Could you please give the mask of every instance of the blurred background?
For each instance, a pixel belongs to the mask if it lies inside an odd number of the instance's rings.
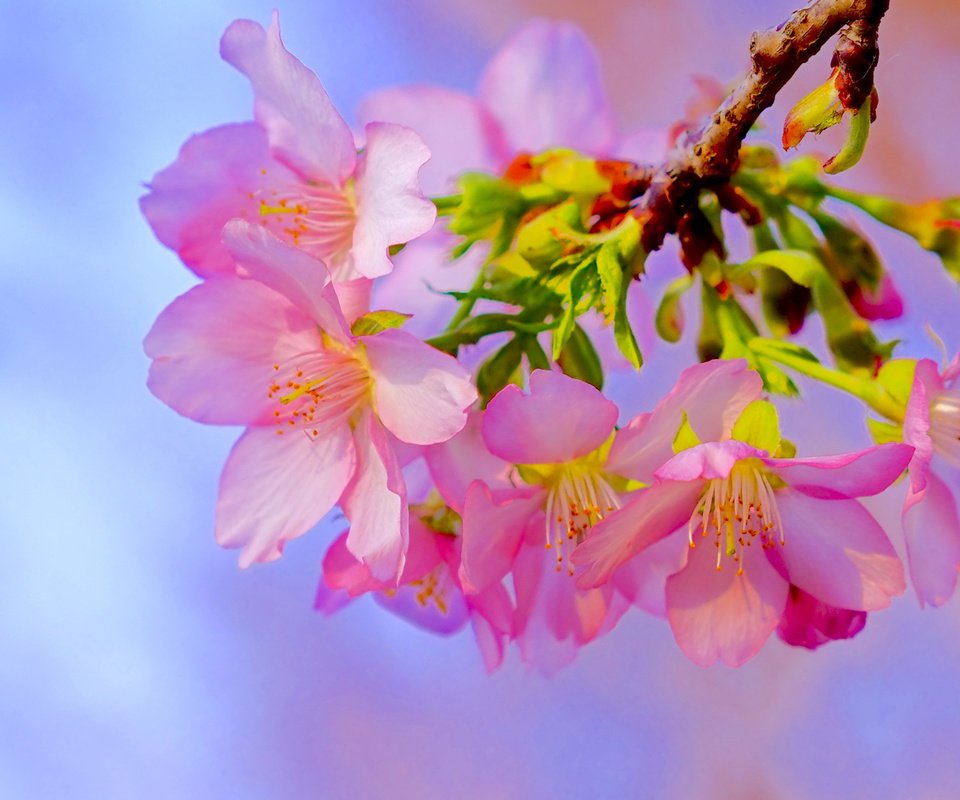
[[[0,537],[0,798],[805,798],[957,798],[960,792],[960,597],[941,610],[921,612],[910,594],[870,620],[861,636],[808,654],[774,640],[746,667],[700,669],[681,656],[666,625],[635,612],[553,680],[528,671],[511,655],[501,673],[487,677],[469,631],[449,640],[422,633],[364,600],[327,620],[311,611],[327,530],[293,542],[280,562],[242,572],[211,536],[218,471],[238,431],[207,428],[180,418],[147,393],[141,341],[157,313],[195,280],[154,238],[136,208],[143,182],[172,160],[188,134],[252,115],[248,83],[218,58],[218,37],[233,18],[247,16],[267,24],[272,3],[255,0],[147,3],[0,0],[6,30],[0,50],[0,430]],[[784,20],[797,0],[486,0],[370,0],[299,2],[278,0],[287,47],[317,72],[347,118],[365,92],[388,85],[435,82],[471,92],[480,69],[509,31],[531,15],[566,18],[583,25],[600,49],[610,92],[624,127],[667,125],[682,115],[697,74],[732,81],[746,68],[749,32]],[[841,179],[846,185],[914,200],[959,193],[960,10],[954,0],[894,0],[881,32],[880,115],[864,162]],[[904,338],[907,354],[937,356],[920,325],[928,319],[953,351],[960,347],[957,292],[933,257],[899,235],[869,228],[907,302],[906,321],[878,325],[882,338]],[[837,452],[869,443],[857,404],[811,388],[805,404],[782,402],[785,432],[807,452]],[[621,378],[614,393],[627,414],[651,406],[691,357],[690,342],[656,347],[640,377]],[[826,54],[803,70],[765,120],[776,131],[788,106],[826,77]],[[649,298],[681,268],[669,250],[650,261]],[[899,488],[870,505],[898,535]]]

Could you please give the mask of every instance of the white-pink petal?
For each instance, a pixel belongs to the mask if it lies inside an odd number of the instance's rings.
[[[371,413],[365,413],[354,428],[354,439],[357,456],[357,466],[354,479],[345,491],[341,505],[351,524],[346,543],[348,551],[369,568],[371,574],[380,581],[388,581],[395,584],[403,569],[409,541],[409,518],[406,489],[401,469],[384,430]]]
[[[357,210],[357,220],[353,234],[353,266],[359,274],[369,278],[385,275],[393,269],[387,250],[391,245],[404,244],[430,230],[436,218],[436,207],[420,193],[419,170],[429,160],[430,153],[423,141],[413,130],[389,123],[371,123],[366,126],[366,144],[357,171],[355,186]]]
[[[322,347],[322,341],[312,320],[302,314],[288,300],[262,284],[234,277],[214,277],[195,287],[169,305],[159,316],[144,341],[144,350],[152,360],[148,382],[149,388],[158,398],[189,418],[210,424],[250,424],[263,421],[271,402],[267,395],[275,376],[273,365],[305,352],[314,352]]]
[[[502,126],[511,150],[537,152],[556,147],[569,147],[590,154],[604,154],[612,147],[616,133],[614,116],[603,85],[599,59],[592,45],[580,29],[569,23],[533,20],[517,31],[498,52],[485,69],[479,84],[477,97]]]
[[[433,348],[403,330],[391,329],[363,339],[373,378],[375,404],[378,416],[386,428],[400,440],[411,444],[428,445],[448,440],[462,429],[467,420],[467,411],[478,397],[468,372],[451,356]]]
[[[222,473],[216,511],[216,540],[222,547],[243,548],[238,562],[243,568],[255,562],[272,561],[280,556],[285,542],[309,531],[338,502],[354,471],[355,457],[352,439],[348,426],[337,426],[324,431],[320,437],[311,440],[303,431],[288,431],[279,436],[273,427],[251,427],[243,434],[232,450]]]
[[[508,156],[497,124],[490,115],[476,100],[459,92],[434,86],[415,86],[382,90],[367,96],[358,108],[358,116],[362,123],[379,121],[395,123],[416,130],[428,147],[431,155],[429,162],[421,169],[420,178],[424,191],[434,194],[448,193],[455,189],[455,178],[466,171],[477,170],[494,173]]]
[[[228,27],[221,40],[221,56],[250,79],[255,95],[254,111],[257,121],[266,129],[272,149],[276,157],[298,171],[305,177],[339,185],[353,173],[356,160],[356,147],[351,131],[334,107],[317,76],[284,48],[280,35],[278,14],[275,10],[269,29],[265,31],[258,23],[248,20],[237,20]]]
[[[311,317],[326,333],[343,342],[350,342],[350,332],[340,307],[338,298],[325,265],[303,251],[287,244],[261,226],[234,219],[223,228],[223,242],[237,263],[239,276],[253,279],[269,287],[285,297],[305,314]]]

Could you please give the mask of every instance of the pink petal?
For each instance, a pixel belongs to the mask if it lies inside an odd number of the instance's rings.
[[[509,476],[512,470],[511,465],[490,453],[485,446],[481,433],[481,413],[472,411],[463,430],[446,442],[428,447],[424,453],[429,470],[438,490],[446,503],[461,514],[468,487],[475,480],[482,480],[489,488],[502,489],[511,487]]]
[[[401,440],[413,444],[427,445],[445,441],[461,430],[466,422],[468,409],[478,397],[468,372],[451,356],[433,348],[402,330],[392,329],[363,339],[373,376],[375,401],[378,415],[386,428]]]
[[[367,96],[360,106],[358,116],[362,123],[378,121],[396,123],[417,131],[428,147],[431,155],[429,162],[422,168],[420,176],[424,191],[433,194],[449,193],[455,189],[454,178],[467,171],[494,172],[509,157],[505,152],[497,124],[483,107],[469,96],[440,87],[416,86],[383,90]]]
[[[286,541],[306,533],[338,502],[354,471],[355,459],[353,444],[348,426],[337,426],[315,439],[293,433],[278,435],[272,427],[249,428],[232,449],[222,473],[216,511],[216,540],[222,547],[243,547],[239,561],[241,567],[278,558]]]
[[[668,536],[643,549],[614,571],[611,579],[615,588],[632,604],[651,614],[662,617],[666,617],[665,586],[668,578],[682,569],[686,564],[689,548],[687,531],[681,528]]]
[[[409,540],[409,519],[406,490],[401,470],[384,430],[370,413],[365,413],[354,429],[354,438],[357,455],[357,465],[355,477],[345,492],[341,505],[351,524],[346,544],[350,553],[367,566],[373,576],[381,581],[396,583],[402,571]]]
[[[922,499],[904,509],[903,523],[910,575],[921,606],[927,603],[936,606],[944,604],[954,593],[960,568],[960,522],[954,497],[949,489],[932,471],[928,476]]]
[[[572,563],[586,567],[577,584],[584,588],[601,585],[607,581],[614,570],[629,559],[660,541],[688,522],[703,489],[703,484],[699,481],[687,483],[667,481],[638,491],[624,507],[610,515],[594,526],[586,540],[572,554]]]
[[[353,280],[338,282],[334,285],[336,296],[344,319],[347,324],[352,324],[358,318],[371,310],[371,300],[373,281],[365,278],[361,278]]]
[[[312,320],[304,316],[284,298],[262,284],[231,277],[212,278],[178,298],[160,314],[144,341],[144,351],[153,360],[148,380],[148,387],[158,398],[188,418],[211,424],[249,424],[263,421],[269,405],[268,390],[274,379],[273,364],[298,354],[323,349],[322,341]]]
[[[157,174],[148,186],[149,192],[139,200],[141,209],[160,241],[178,253],[183,262],[201,277],[235,273],[234,262],[221,243],[221,229],[233,217],[259,221],[259,204],[255,197],[268,192],[272,186],[293,179],[292,174],[269,154],[265,131],[254,122],[221,126],[191,137],[182,147],[175,162]]]
[[[516,385],[508,385],[491,400],[484,413],[483,436],[492,453],[512,463],[523,464],[560,463],[576,459],[600,447],[612,433],[618,416],[618,408],[591,385],[554,371],[536,370],[530,375],[530,394],[524,394]]]
[[[462,547],[459,577],[465,591],[469,593],[480,592],[504,577],[510,569],[521,544],[526,524],[543,502],[543,492],[534,490],[510,490],[493,492],[481,481],[475,481],[468,489],[463,510]]]
[[[834,499],[871,496],[880,493],[888,487],[903,473],[913,454],[913,448],[903,444],[885,444],[854,453],[833,456],[797,459],[763,459],[788,485],[805,494],[825,499]]]
[[[387,123],[371,123],[366,126],[366,144],[357,171],[355,186],[357,209],[357,221],[353,235],[353,261],[355,269],[363,276],[373,278],[389,273],[393,266],[388,254],[390,245],[403,244],[431,230],[436,217],[436,206],[422,195],[419,183],[419,169],[430,159],[430,152],[419,136],[410,129]]]
[[[933,443],[929,433],[930,427],[930,404],[934,396],[945,388],[934,361],[928,359],[922,359],[917,362],[914,380],[907,406],[903,426],[903,439],[905,443],[913,446],[915,451],[909,467],[910,477],[910,487],[906,501],[907,508],[920,500],[926,487],[933,453]]]
[[[718,441],[729,436],[735,422],[744,408],[762,394],[762,381],[758,374],[749,368],[745,360],[711,360],[682,371],[675,387],[657,405],[653,412],[637,417],[617,433],[608,460],[608,470],[641,481],[649,481],[655,470],[673,456],[673,441],[682,424],[684,411],[689,423],[702,442]]]
[[[679,646],[690,659],[702,666],[708,666],[719,660],[731,666],[739,666],[754,656],[761,648],[780,620],[787,600],[788,585],[760,552],[745,561],[742,575],[735,564],[725,563],[719,571],[716,567],[716,551],[711,547],[691,548],[687,565],[682,571],[668,579],[666,586],[667,617]]]
[[[349,597],[353,597],[384,588],[384,584],[372,576],[368,568],[349,552],[346,545],[348,530],[335,540],[328,549],[323,560],[323,577],[321,584],[331,590],[345,593]]]
[[[257,121],[266,129],[271,148],[277,158],[308,178],[339,185],[353,173],[356,160],[356,147],[351,131],[334,107],[317,76],[285,49],[281,40],[278,15],[275,10],[270,28],[266,31],[257,23],[249,20],[237,20],[228,27],[221,40],[221,56],[250,79],[255,97],[254,111]]]
[[[891,598],[903,593],[905,586],[902,566],[884,531],[864,507],[854,500],[823,500],[788,490],[776,492],[776,501],[783,522],[785,545],[776,549],[775,554],[781,561],[791,582],[828,605],[854,610],[872,611],[888,606]]]
[[[478,95],[481,102],[502,125],[510,150],[539,152],[554,147],[569,147],[590,154],[603,154],[612,146],[615,135],[614,116],[604,89],[597,53],[582,32],[572,24],[535,20],[526,24],[512,36],[489,63],[480,81]]]
[[[241,276],[251,278],[268,286],[285,297],[305,314],[309,315],[325,332],[345,343],[351,341],[350,332],[340,308],[336,293],[324,264],[301,250],[286,244],[263,227],[240,220],[233,220],[223,228],[223,242],[238,264],[238,271]]]
[[[785,611],[778,627],[777,632],[781,639],[791,645],[814,649],[830,641],[851,638],[858,634],[866,625],[867,612],[835,608],[819,601],[814,597],[795,586],[791,586]]]
[[[680,452],[675,455],[662,466],[653,473],[658,480],[681,481],[694,481],[700,479],[726,478],[738,461],[748,458],[761,458],[765,452],[737,440],[728,440],[719,442],[711,441]]]
[[[575,580],[566,570],[557,571],[555,559],[540,546],[525,544],[519,552],[513,569],[516,604],[514,635],[520,647],[522,659],[549,676],[573,660],[579,648],[612,629],[629,607],[629,603],[610,586],[584,590],[577,587]],[[543,524],[541,517],[536,519],[537,527]]]

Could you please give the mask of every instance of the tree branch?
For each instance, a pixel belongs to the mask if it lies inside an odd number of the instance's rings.
[[[777,95],[804,63],[821,49],[830,38],[843,29],[832,63],[837,70],[841,101],[846,108],[859,109],[873,88],[873,74],[877,59],[877,28],[889,5],[889,0],[816,0],[797,12],[777,28],[754,33],[750,45],[752,69],[702,128],[683,137],[663,165],[656,172],[636,211],[643,228],[642,241],[646,251],[658,250],[667,234],[700,227],[695,220],[700,213],[697,201],[701,190],[723,188],[735,170],[741,144],[761,113],[773,103]]]

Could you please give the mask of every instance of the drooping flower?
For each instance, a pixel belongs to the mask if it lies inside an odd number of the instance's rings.
[[[242,547],[241,565],[279,558],[285,542],[306,532],[338,502],[352,523],[346,547],[380,580],[394,580],[402,568],[409,533],[406,492],[393,438],[417,446],[442,442],[461,430],[476,393],[465,370],[452,358],[395,327],[355,336],[348,326],[323,263],[287,245],[261,227],[235,219],[225,227],[224,245],[237,263],[237,274],[212,277],[173,302],[160,316],[145,340],[145,351],[153,360],[148,384],[155,395],[185,416],[206,423],[248,425],[225,464],[217,506],[216,537],[223,546]]]
[[[909,468],[910,482],[903,513],[905,540],[912,582],[921,604],[943,605],[955,591],[960,564],[960,527],[956,499],[948,484],[937,473],[939,460],[955,467],[960,466],[960,386],[957,381],[960,371],[960,357],[956,357],[941,373],[931,359],[917,361],[903,425],[903,441],[915,448]]]
[[[684,526],[689,536],[687,565],[666,581],[667,617],[680,647],[695,662],[706,666],[717,660],[736,666],[753,657],[784,617],[791,583],[825,605],[852,611],[871,611],[886,607],[904,588],[902,567],[883,529],[854,498],[880,493],[902,473],[914,450],[905,444],[889,444],[846,455],[821,458],[774,458],[781,443],[775,408],[766,401],[754,401],[741,413],[728,439],[699,443],[696,428],[686,423],[676,439],[681,449],[654,472],[658,483],[638,493],[628,505],[599,524],[573,560],[587,568],[579,583],[586,587],[605,583],[622,563]]]
[[[263,226],[277,236],[325,263],[336,283],[384,275],[392,269],[388,247],[404,243],[430,230],[435,219],[435,206],[421,195],[417,174],[431,155],[421,139],[411,130],[395,124],[372,122],[364,128],[363,151],[358,155],[353,133],[333,106],[318,78],[283,47],[277,12],[267,30],[250,20],[237,20],[228,27],[221,41],[221,56],[248,77],[253,87],[255,122],[225,125],[197,135],[186,142],[175,162],[155,176],[140,206],[159,239],[178,253],[186,265],[202,277],[232,273],[235,263],[223,245],[220,234],[226,222],[237,217]]]
[[[505,644],[511,632],[513,608],[511,600],[502,583],[495,583],[479,593],[464,594],[458,575],[460,555],[459,517],[438,504],[422,504],[411,509],[409,547],[403,569],[397,581],[378,580],[349,550],[346,543],[349,533],[345,532],[329,548],[324,558],[323,571],[315,602],[316,609],[330,615],[360,595],[371,594],[378,604],[421,628],[443,635],[456,634],[470,622],[488,671],[495,671],[503,661]],[[437,530],[432,524],[439,519],[445,529]]]

